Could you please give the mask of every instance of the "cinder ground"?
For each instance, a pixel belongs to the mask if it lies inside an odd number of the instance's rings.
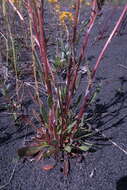
[[[60,170],[59,164],[54,170],[47,172],[41,171],[41,163],[37,164],[31,163],[19,163],[16,168],[14,175],[9,185],[4,188],[4,190],[70,190],[127,190],[127,153],[121,150],[108,141],[100,141],[100,137],[96,137],[96,142],[99,141],[103,144],[96,152],[88,154],[82,163],[77,163],[75,159],[71,161],[71,169],[69,177],[64,177]],[[111,43],[96,75],[96,80],[102,82],[102,88],[99,94],[96,102],[94,106],[98,115],[95,120],[93,126],[102,130],[105,135],[110,138],[122,148],[127,151],[127,68],[122,67],[122,65],[127,67],[127,25],[121,31],[121,35],[116,36]],[[4,111],[0,111],[0,185],[7,183],[9,179],[15,164],[14,159],[16,156],[16,150],[22,145],[25,135],[31,135],[31,130],[21,129],[23,130],[18,130],[14,127],[10,117],[5,117]],[[108,7],[103,10],[103,15],[100,23],[96,25],[91,36],[91,40],[88,52],[88,57],[91,57],[90,63],[94,64],[98,54],[103,46],[106,38],[93,45],[94,38],[99,31],[103,28],[105,22],[107,22],[107,18],[112,10],[113,9]],[[112,29],[122,10],[122,6],[115,11],[112,22],[108,22]]]

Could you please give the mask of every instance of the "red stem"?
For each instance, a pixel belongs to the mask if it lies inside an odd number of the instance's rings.
[[[82,106],[80,109],[80,111],[77,117],[77,121],[74,127],[74,131],[72,132],[75,132],[76,131],[81,119],[83,115],[83,114],[87,108],[88,107],[88,103],[90,98],[90,94],[94,78],[95,78],[95,75],[98,67],[101,61],[108,46],[112,39],[115,34],[115,33],[120,25],[127,11],[127,4],[126,4],[121,15],[120,16],[115,26],[110,35],[103,48],[101,52],[102,53],[100,53],[94,68],[92,72],[92,77],[91,75],[92,81],[92,83],[89,83],[86,90],[86,94],[85,94]]]
[[[92,9],[91,13],[90,20],[88,27],[88,28],[84,37],[83,44],[80,51],[79,61],[79,65],[84,58],[85,56],[85,51],[87,47],[90,34],[91,31],[94,25],[94,21],[95,22],[98,11],[97,6],[96,0],[94,0],[92,3]]]
[[[106,51],[108,46],[116,32],[120,25],[127,11],[127,4],[126,4],[121,15],[118,20],[115,26],[110,35],[103,48],[101,52],[102,53],[100,53],[94,68],[92,74],[92,78],[94,78],[98,67],[104,55],[105,51]]]
[[[74,22],[73,33],[72,43],[74,44],[76,40],[77,28],[78,21],[80,6],[80,0],[76,0],[76,13],[74,18]]]

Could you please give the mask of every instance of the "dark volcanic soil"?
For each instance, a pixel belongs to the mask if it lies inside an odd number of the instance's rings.
[[[96,152],[90,153],[85,158],[82,163],[77,163],[75,159],[71,161],[71,169],[69,177],[64,177],[60,170],[60,164],[54,170],[47,172],[42,171],[41,167],[41,163],[36,164],[34,163],[18,163],[14,174],[10,183],[3,190],[77,190],[127,190],[127,118],[127,23],[122,29],[120,33],[115,37],[110,45],[97,73],[96,78],[97,81],[101,81],[102,87],[95,104],[96,113],[98,113],[93,126],[103,131],[103,133],[119,146],[121,147],[121,149],[112,144],[110,141],[101,141],[101,147],[100,144]],[[14,159],[16,156],[16,151],[23,143],[25,137],[32,135],[32,130],[24,128],[20,130],[15,127],[11,117],[6,115],[4,111],[0,111],[0,185],[2,186],[8,182],[13,170],[15,163]],[[93,41],[95,40],[95,36],[102,30],[107,19],[112,29],[123,8],[121,7],[116,10],[112,18],[111,23],[108,17],[113,8],[105,8],[103,11],[103,15],[98,24],[98,21],[92,33],[88,52],[88,56],[90,59],[91,64],[94,64],[97,57],[107,38],[105,38],[93,45]],[[109,33],[108,31],[105,35],[106,37]],[[96,142],[101,140],[96,138]],[[3,100],[1,95],[0,100]],[[122,67],[126,65],[126,68]]]

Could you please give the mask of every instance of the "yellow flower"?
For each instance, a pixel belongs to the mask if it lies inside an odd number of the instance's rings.
[[[88,6],[90,6],[92,4],[89,2],[84,3]]]
[[[81,3],[85,3],[86,6],[90,6],[91,4],[90,0],[80,0]]]
[[[71,12],[63,11],[62,11],[59,16],[60,21],[63,23],[65,20],[66,19],[70,19],[68,20],[73,21],[73,16]]]
[[[11,0],[13,4],[14,2],[15,5],[19,5],[19,2],[22,2],[19,0]]]
[[[13,3],[17,4],[18,2],[18,0],[12,0]]]
[[[57,3],[59,1],[55,0],[48,0],[49,3]]]

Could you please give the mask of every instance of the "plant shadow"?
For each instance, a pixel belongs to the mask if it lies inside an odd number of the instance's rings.
[[[123,111],[127,108],[127,104],[124,102],[127,101],[127,90],[124,89],[124,86],[126,86],[127,80],[124,76],[117,79],[120,81],[120,85],[118,89],[119,90],[116,90],[112,98],[106,103],[100,103],[101,101],[101,99],[97,99],[94,104],[93,109],[90,109],[88,115],[89,118],[92,118],[89,122],[92,130],[100,131],[98,132],[96,132],[94,136],[89,138],[90,142],[92,140],[96,144],[102,145],[103,148],[104,146],[105,145],[111,145],[108,140],[111,139],[109,140],[113,139],[113,136],[109,136],[108,134],[108,138],[104,137],[102,134],[110,129],[116,128],[121,126],[121,125],[125,123],[125,119],[127,118],[127,115],[125,111]],[[123,113],[125,114],[120,114]]]
[[[116,190],[127,190],[127,176],[125,176],[121,178],[117,181],[116,186]]]

